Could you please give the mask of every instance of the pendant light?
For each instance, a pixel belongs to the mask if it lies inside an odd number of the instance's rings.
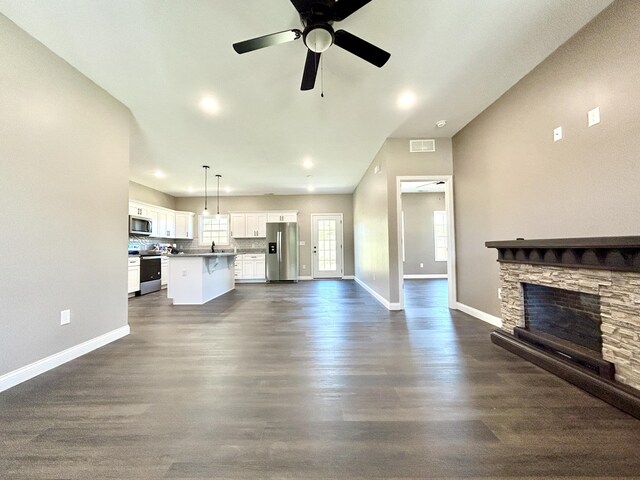
[[[203,165],[203,168],[205,172],[205,192],[204,205],[204,209],[202,213],[205,216],[209,215],[208,208],[208,175],[207,177],[209,166],[207,165]]]
[[[219,201],[220,185],[220,178],[223,177],[219,174],[216,174],[217,180],[217,196],[216,194],[217,200],[217,211],[216,218],[219,219],[220,217]]]

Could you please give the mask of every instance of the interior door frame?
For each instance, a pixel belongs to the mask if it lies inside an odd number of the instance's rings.
[[[404,267],[402,255],[403,251],[402,238],[402,228],[401,221],[402,214],[401,183],[409,181],[445,181],[445,209],[447,213],[447,225],[448,229],[447,248],[448,252],[447,269],[448,295],[448,308],[457,310],[456,265],[455,232],[454,203],[453,188],[453,175],[420,175],[418,176],[396,176],[396,186],[397,224],[398,288],[400,309],[404,309]]]
[[[313,279],[318,278],[344,278],[344,230],[343,213],[314,213],[310,215],[311,225],[311,266],[311,275]],[[316,272],[315,257],[313,249],[316,238],[316,231],[315,218],[320,216],[335,216],[340,218],[340,247],[341,269],[340,274],[335,277],[316,277]]]

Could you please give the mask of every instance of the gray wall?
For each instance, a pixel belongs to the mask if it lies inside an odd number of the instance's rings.
[[[126,265],[129,140],[130,111],[112,97],[0,14],[0,172],[1,273],[0,279],[0,375],[7,373],[98,336],[127,325],[127,274]],[[60,311],[71,308],[71,324],[60,327]]]
[[[458,289],[459,302],[499,316],[497,252],[484,247],[484,241],[518,238],[550,238],[623,235],[638,235],[640,222],[640,83],[640,1],[617,1],[554,53],[454,137],[454,157]],[[602,124],[587,128],[587,110],[600,106]],[[556,143],[552,142],[552,130],[558,126],[564,127],[564,139]]]
[[[311,213],[343,213],[344,268],[344,275],[354,275],[354,244],[353,221],[353,204],[352,195],[346,194],[338,195],[305,195],[233,196],[220,196],[220,213],[226,213],[236,211],[293,210],[299,210],[298,217],[300,241],[305,241],[306,245],[300,247],[300,276],[311,276],[311,250],[312,246],[311,231]],[[199,215],[203,209],[204,201],[203,197],[176,197],[176,210],[191,211]],[[196,215],[196,222],[195,235],[198,236]]]
[[[399,303],[399,266],[398,221],[397,176],[407,176],[451,175],[452,171],[452,149],[451,138],[436,138],[436,152],[428,153],[409,153],[409,139],[401,138],[387,138],[364,175],[354,193],[354,224],[356,249],[356,277],[391,303]],[[374,168],[380,166],[380,172],[376,174]],[[386,232],[382,232],[383,224]]]
[[[435,261],[435,249],[433,215],[433,211],[445,210],[445,193],[403,193],[401,197],[404,220],[404,229],[405,259],[403,271],[405,275],[447,274],[447,262]],[[423,268],[419,267],[422,262]]]
[[[353,211],[355,255],[355,277],[364,283],[385,299],[389,300],[389,257],[387,179],[386,157],[377,155],[359,183],[353,195]],[[380,169],[378,173],[374,173],[376,166]]]
[[[129,181],[129,199],[151,204],[174,210],[176,209],[176,198],[170,195],[132,181]]]

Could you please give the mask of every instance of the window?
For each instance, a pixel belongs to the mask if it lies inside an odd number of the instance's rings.
[[[434,230],[435,261],[448,261],[447,244],[447,218],[446,211],[434,211],[434,221],[433,219]]]
[[[212,241],[217,245],[229,245],[229,215],[212,215],[210,216],[199,216],[200,224],[199,233],[200,231],[200,244],[205,245],[211,245]]]

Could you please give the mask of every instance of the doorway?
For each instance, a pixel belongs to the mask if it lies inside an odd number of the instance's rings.
[[[399,305],[402,310],[405,304],[405,279],[441,279],[436,282],[442,285],[445,281],[447,290],[446,303],[449,309],[457,309],[455,254],[455,230],[453,202],[453,179],[451,175],[445,176],[407,176],[397,177],[397,199],[398,265]],[[423,259],[408,259],[405,247],[405,230],[407,226],[403,206],[403,192],[407,194],[412,193],[433,193],[440,197],[444,196],[441,202],[427,209],[430,211],[417,221],[424,222],[425,229],[431,237],[425,242],[428,246],[428,252],[423,252]],[[406,264],[407,259],[418,265]],[[426,268],[425,273],[420,274],[422,267]],[[404,275],[406,267],[408,274]]]
[[[312,239],[313,243],[312,248],[312,274],[313,278],[341,278],[343,274],[343,221],[342,214],[311,214],[312,230]]]

